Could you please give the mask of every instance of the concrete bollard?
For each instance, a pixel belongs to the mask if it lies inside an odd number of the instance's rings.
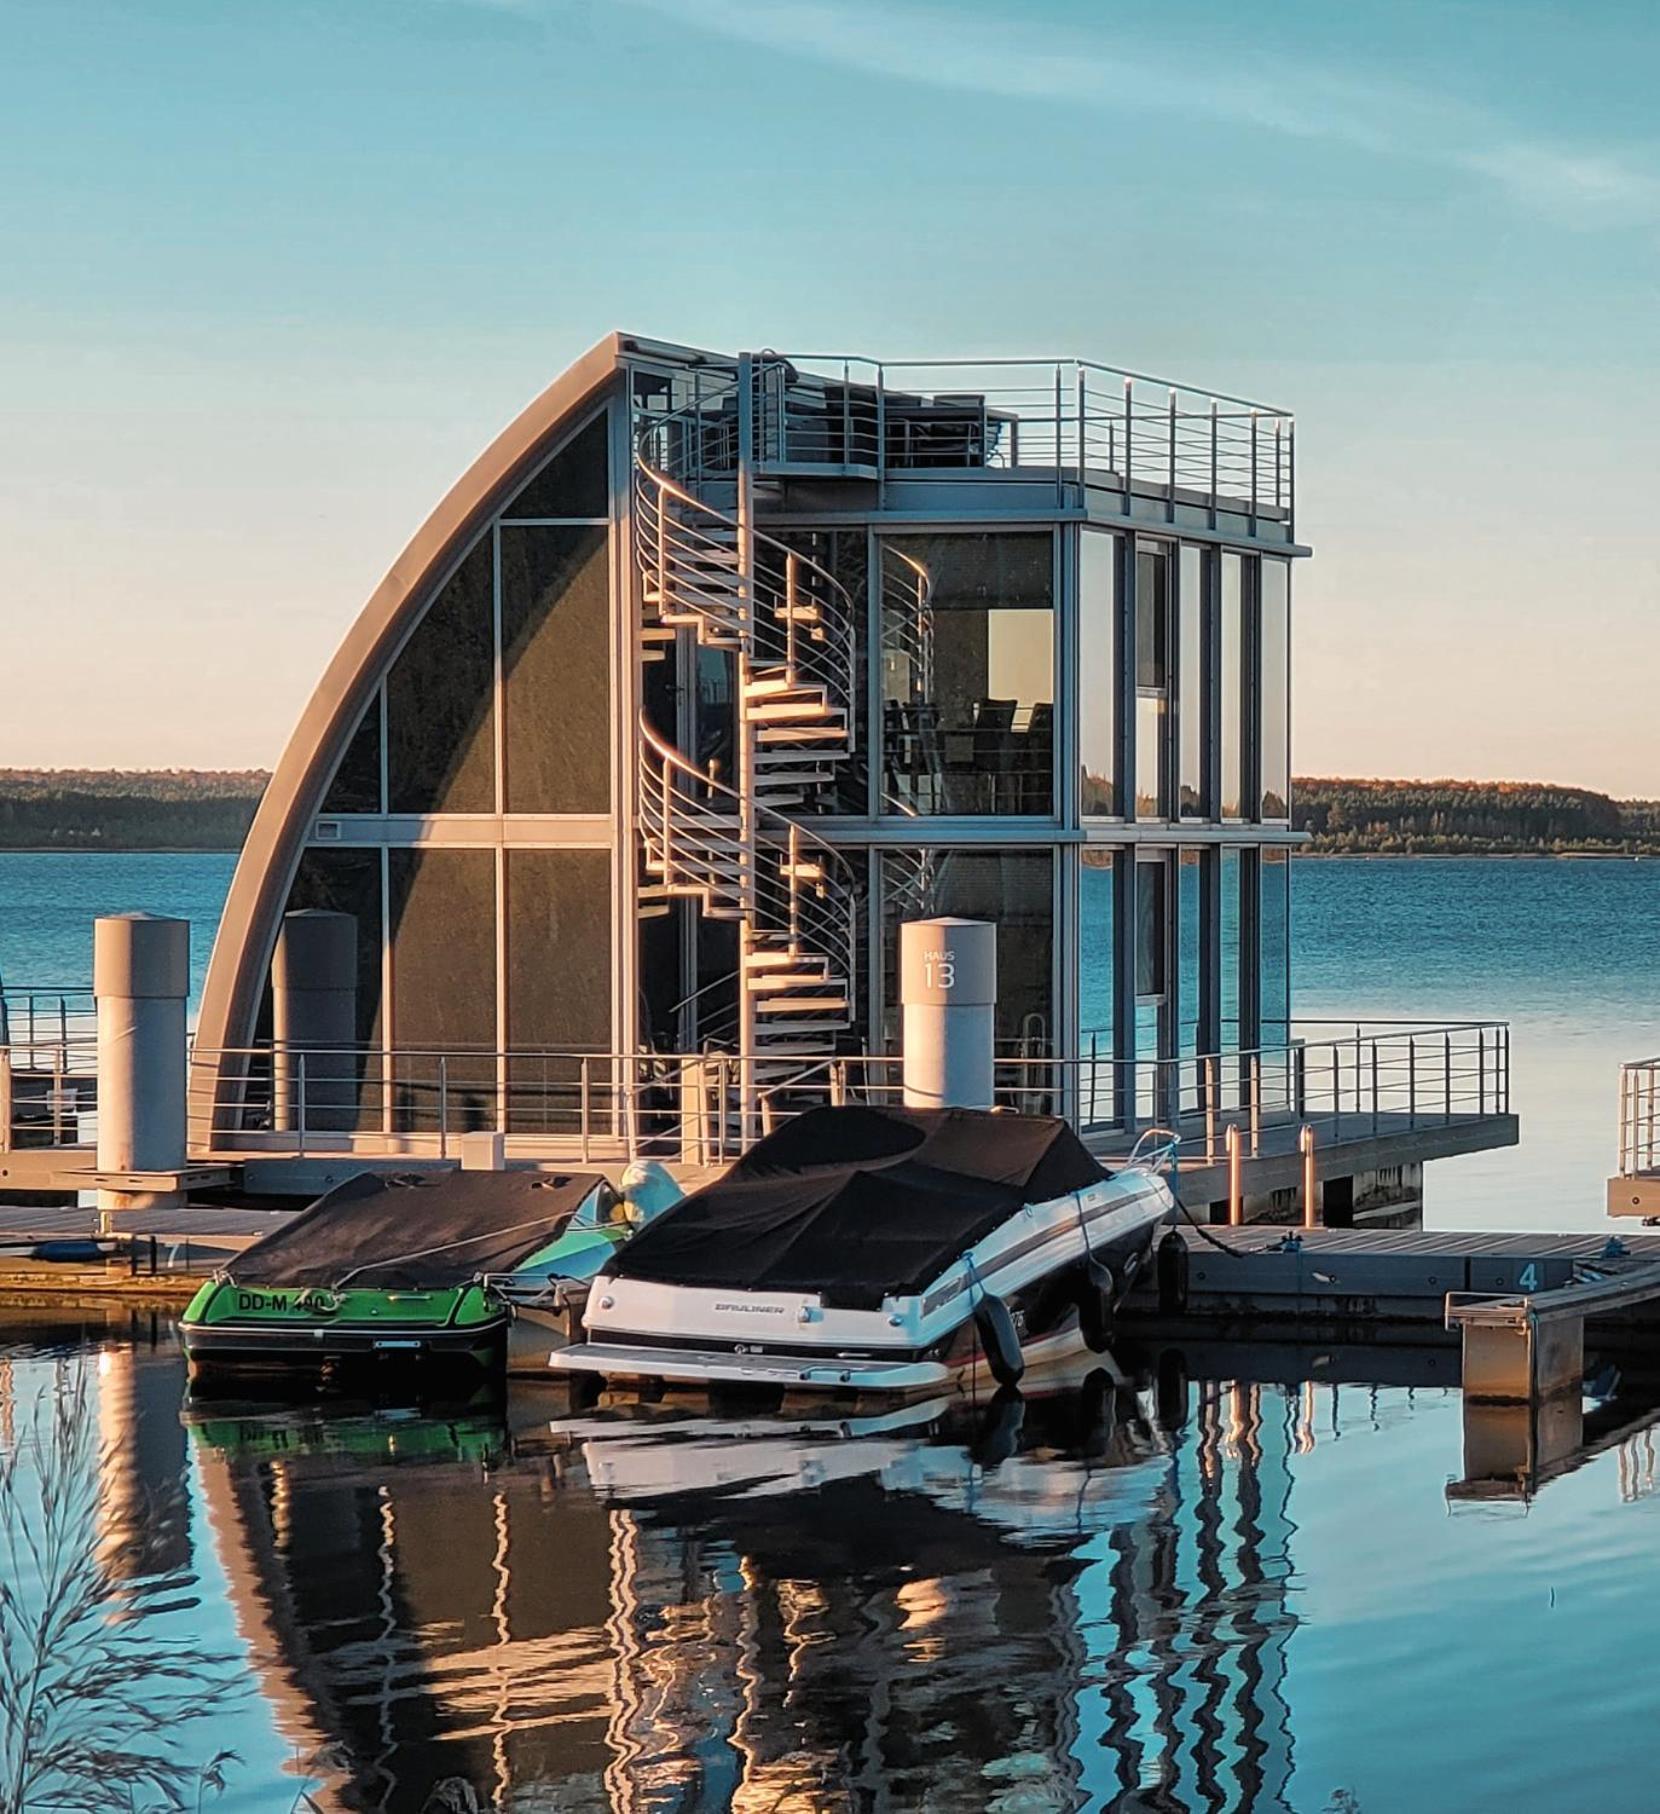
[[[357,1119],[356,1035],[357,921],[352,914],[309,908],[284,915],[272,961],[273,1057],[273,1120],[278,1131],[350,1131]]]
[[[911,1107],[951,1106],[988,1109],[994,1105],[994,1031],[996,996],[996,927],[991,923],[946,917],[903,923],[900,928],[900,956],[904,1103]]]
[[[189,984],[189,927],[185,921],[139,913],[98,918],[94,930],[94,991],[96,999],[98,1051],[98,1121],[97,1170],[101,1173],[175,1173],[186,1166],[186,1008]],[[100,1188],[100,1209],[152,1207],[183,1200],[176,1187],[136,1191]]]

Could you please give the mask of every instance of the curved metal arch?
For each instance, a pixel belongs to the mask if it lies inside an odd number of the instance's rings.
[[[508,425],[450,489],[400,554],[341,642],[304,710],[265,791],[238,859],[211,955],[198,1021],[196,1049],[215,1053],[249,1043],[282,911],[304,846],[336,767],[373,693],[404,642],[479,531],[619,378],[625,359],[625,338],[614,332],[589,349]],[[218,1080],[192,1070],[191,1131],[193,1143],[206,1144]]]

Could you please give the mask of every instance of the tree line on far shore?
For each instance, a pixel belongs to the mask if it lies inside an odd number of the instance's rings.
[[[1332,854],[1465,854],[1571,853],[1660,854],[1660,800],[1617,800],[1592,790],[1535,783],[1313,778],[1293,782],[1293,823],[1311,834],[1310,850]],[[95,771],[0,768],[0,849],[236,849],[240,847],[269,776],[262,770]]]

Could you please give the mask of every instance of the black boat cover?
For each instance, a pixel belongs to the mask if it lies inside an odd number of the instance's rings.
[[[616,1275],[672,1285],[821,1293],[828,1305],[877,1309],[885,1296],[916,1293],[1022,1206],[1089,1188],[1109,1176],[1062,1119],[962,1110],[914,1110],[851,1107],[810,1110],[759,1142],[719,1180],[676,1204],[640,1231],[609,1263]]]
[[[359,1174],[341,1183],[283,1226],[236,1257],[224,1270],[235,1283],[374,1289],[443,1289],[464,1284],[482,1272],[508,1272],[559,1236],[577,1209],[603,1180],[599,1173],[449,1172],[434,1174]]]

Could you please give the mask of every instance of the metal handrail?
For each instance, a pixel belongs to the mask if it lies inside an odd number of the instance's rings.
[[[1621,1067],[1620,1079],[1619,1148],[1619,1176],[1631,1177],[1660,1172],[1660,1055],[1628,1062]]]

